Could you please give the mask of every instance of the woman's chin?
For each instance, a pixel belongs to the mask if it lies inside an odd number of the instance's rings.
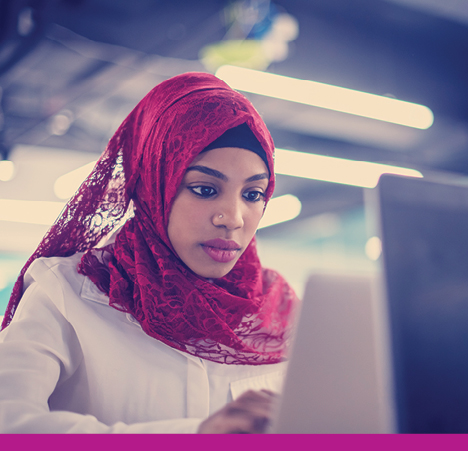
[[[217,264],[213,267],[209,267],[197,268],[197,270],[192,269],[195,273],[202,277],[209,279],[216,279],[221,278],[227,275],[231,271],[235,264],[235,262],[231,262],[228,264]]]

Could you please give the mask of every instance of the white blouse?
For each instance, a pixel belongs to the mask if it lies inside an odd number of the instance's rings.
[[[280,392],[286,367],[285,363],[255,366],[247,365],[227,365],[204,360],[176,350],[145,334],[132,316],[118,311],[108,305],[108,298],[86,277],[77,273],[76,268],[82,253],[66,258],[55,257],[38,259],[31,266],[25,276],[25,292],[11,324],[0,333],[0,433],[195,433],[203,420],[248,389],[267,389]]]

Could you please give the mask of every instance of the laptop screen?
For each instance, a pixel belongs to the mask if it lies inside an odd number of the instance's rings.
[[[382,244],[382,259],[386,283],[392,353],[394,387],[398,433],[468,433],[468,187],[447,183],[385,175],[381,178],[377,191],[380,208],[380,224]]]

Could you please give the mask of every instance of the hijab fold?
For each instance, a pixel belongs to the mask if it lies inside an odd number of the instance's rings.
[[[261,268],[254,238],[232,270],[221,279],[208,280],[194,273],[179,259],[170,242],[167,231],[170,210],[187,168],[198,154],[226,131],[243,124],[249,127],[265,152],[270,175],[266,201],[271,197],[274,187],[273,155],[274,145],[266,126],[250,102],[212,74],[188,73],[164,81],[146,95],[124,121],[112,138],[92,172],[68,204],[24,267],[15,286],[4,319],[3,328],[10,323],[22,295],[24,274],[32,262],[39,257],[66,256],[79,252],[85,252],[78,270],[89,277],[108,296],[111,307],[133,315],[148,335],[176,349],[216,362],[232,364],[256,364],[275,363],[284,359],[290,331],[290,317],[297,300],[291,288],[277,272]],[[132,218],[127,220],[111,245],[96,250],[97,243],[131,214]]]

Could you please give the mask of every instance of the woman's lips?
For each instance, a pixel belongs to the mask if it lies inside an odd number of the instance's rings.
[[[241,248],[239,244],[234,241],[230,240],[217,239],[213,239],[202,243],[202,248],[214,261],[222,263],[226,263],[231,261],[235,259],[237,255]]]

